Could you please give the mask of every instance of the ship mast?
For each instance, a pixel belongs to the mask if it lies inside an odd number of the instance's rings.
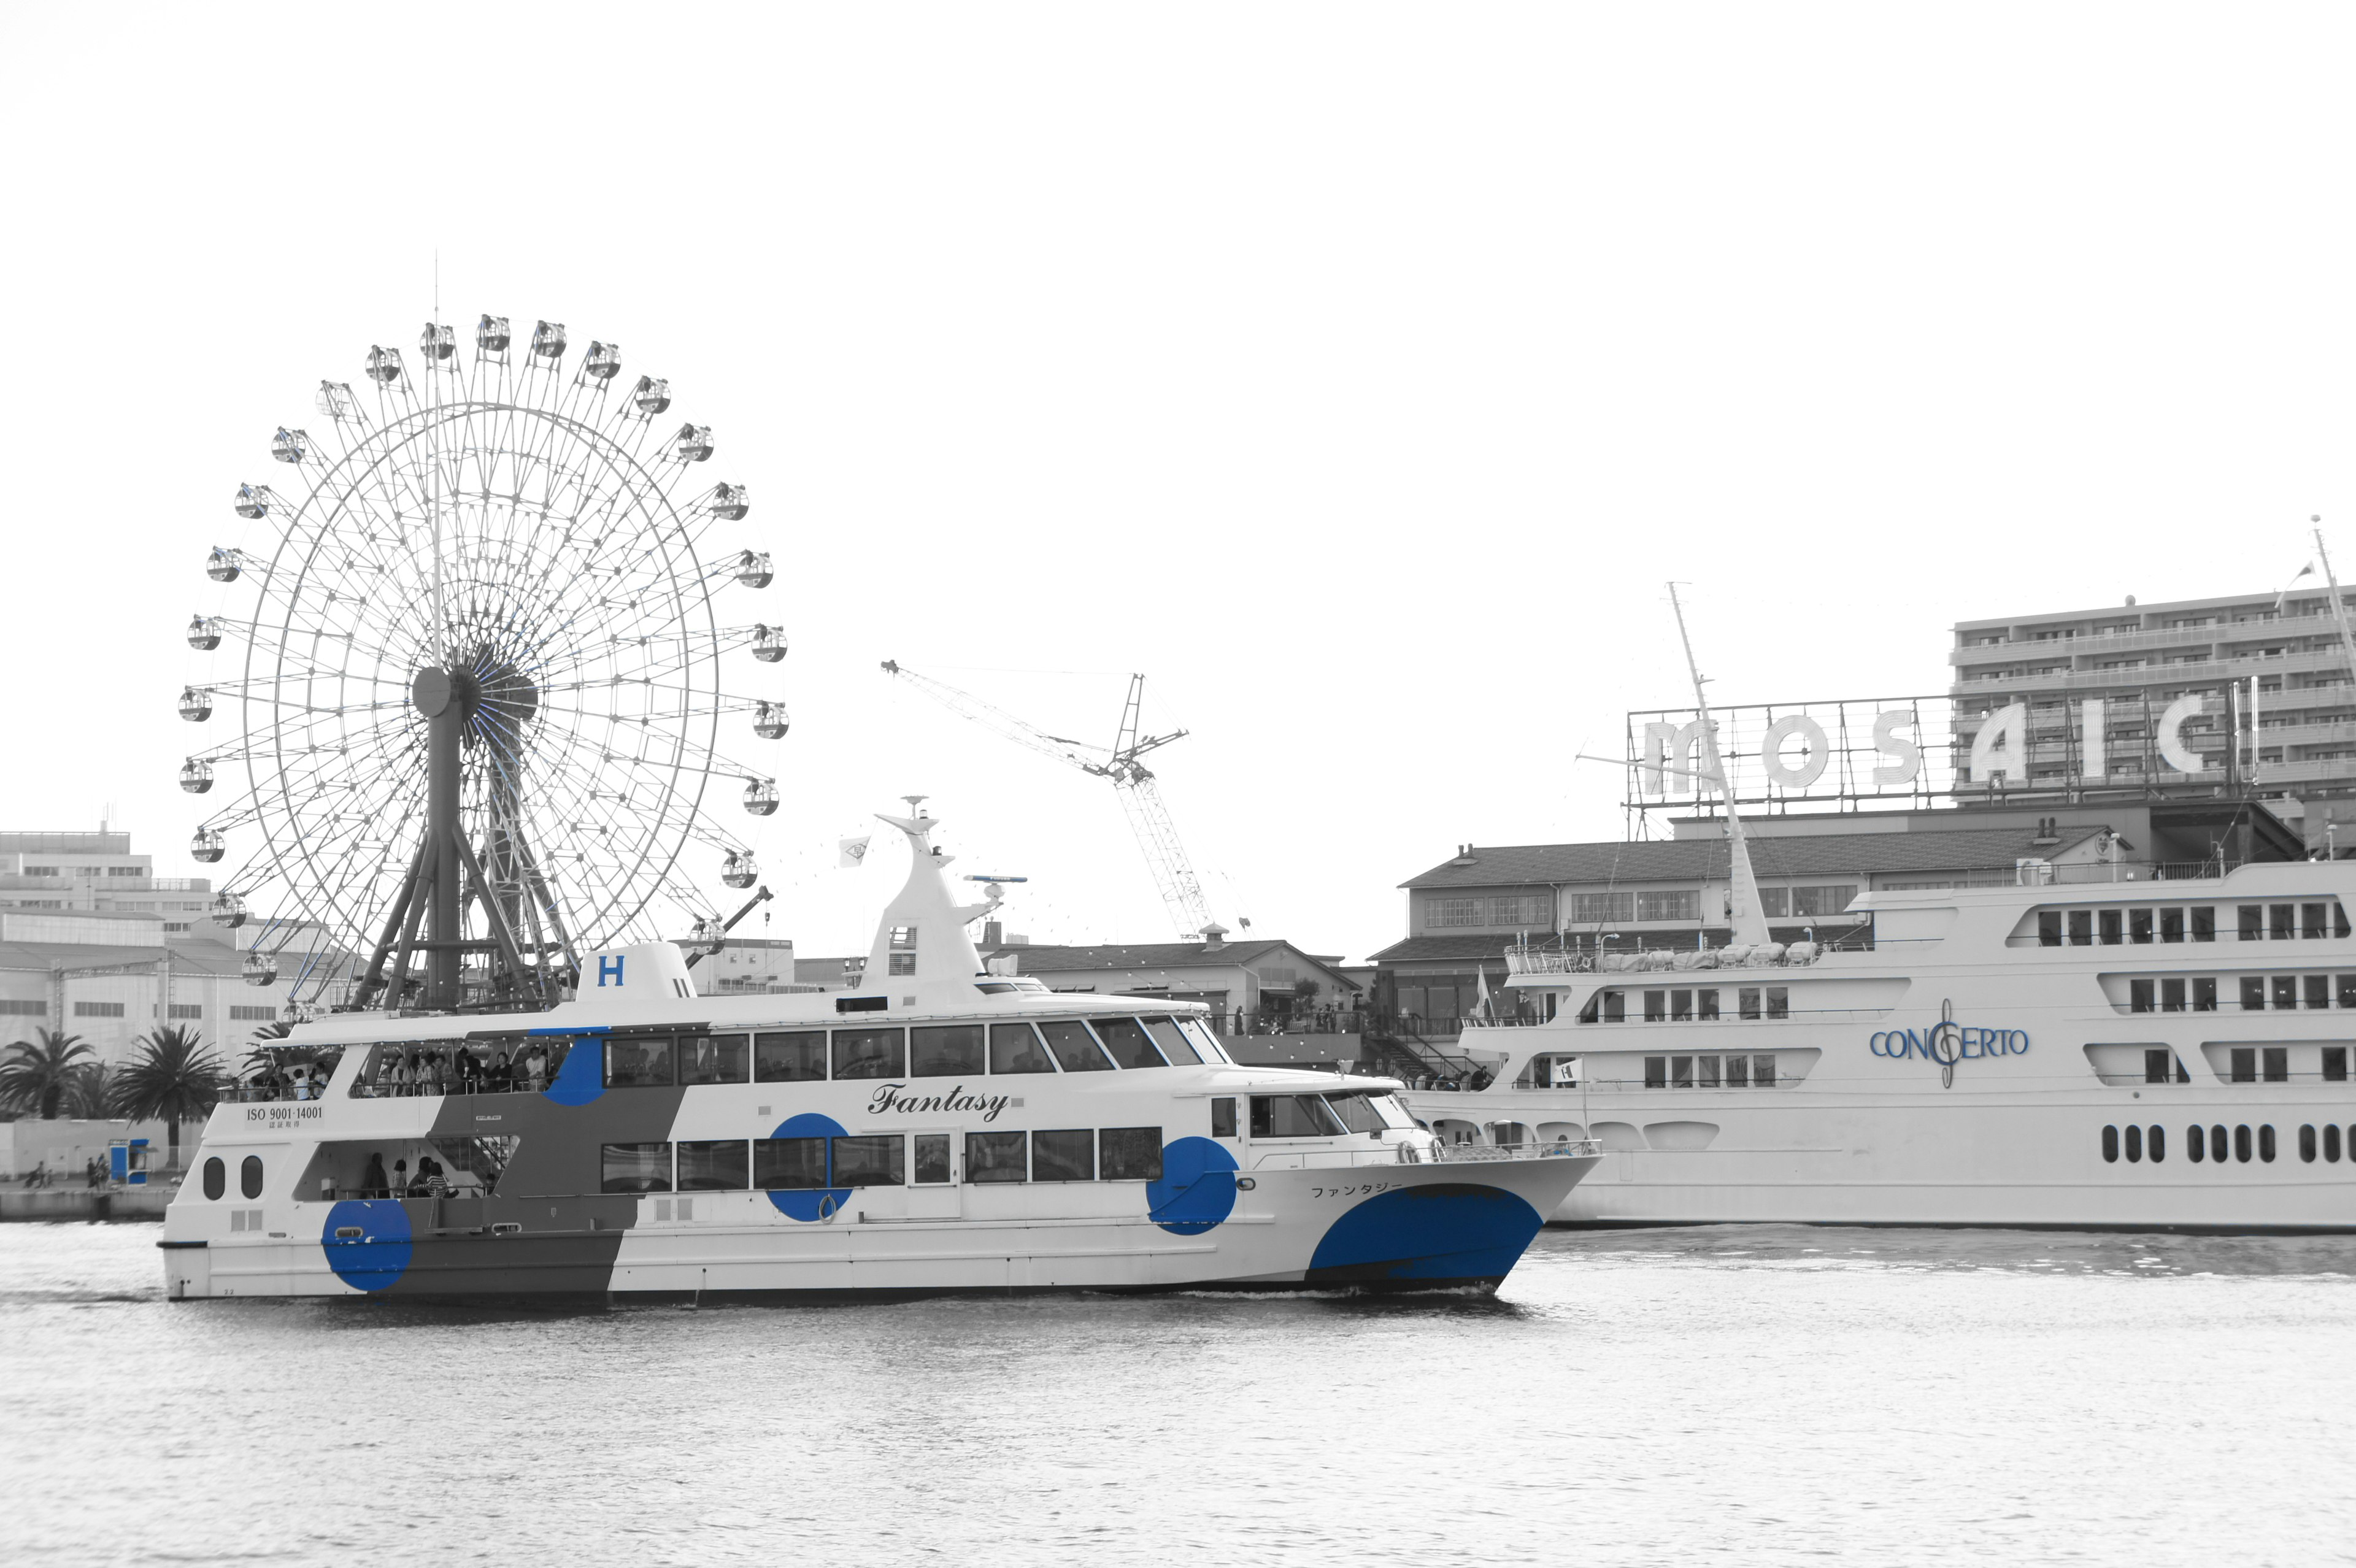
[[[1720,789],[1725,806],[1725,822],[1730,851],[1730,923],[1732,939],[1737,944],[1752,945],[1772,941],[1762,910],[1756,880],[1734,795],[1718,747],[1715,724],[1704,691],[1705,681],[1695,659],[1682,607],[1673,581],[1667,586],[1694,688],[1703,751],[1702,776]]]

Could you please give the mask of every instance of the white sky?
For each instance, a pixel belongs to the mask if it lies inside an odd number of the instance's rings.
[[[756,828],[779,934],[814,954],[861,950],[898,867],[835,872],[833,841],[907,791],[929,793],[962,868],[1030,874],[1007,923],[1038,940],[1166,940],[1168,928],[1108,785],[1023,752],[886,682],[882,657],[937,672],[1061,733],[1110,734],[1129,669],[1194,734],[1166,751],[1160,776],[1222,917],[1355,959],[1402,934],[1401,881],[1455,846],[1617,836],[1620,775],[1570,756],[1619,750],[1623,710],[1686,699],[1662,581],[1690,581],[1703,661],[1727,702],[1942,689],[1954,619],[2276,587],[2303,560],[2309,512],[2350,542],[2351,31],[2345,7],[1740,5],[32,6],[0,6],[0,277],[11,324],[0,401],[10,578],[0,826],[94,827],[105,801],[172,875],[203,805],[173,781],[198,732],[174,717],[207,548],[242,538],[227,502],[324,377],[355,380],[370,342],[415,347],[439,248],[444,320],[490,311],[616,341],[718,438],[709,474],[755,486],[744,541],[777,552],[781,580],[733,618],[784,620],[794,655],[734,680],[791,703],[779,814]]]

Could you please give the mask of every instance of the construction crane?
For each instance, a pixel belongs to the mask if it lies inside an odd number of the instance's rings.
[[[1132,674],[1117,738],[1109,749],[1048,734],[971,694],[919,673],[892,660],[884,660],[882,669],[918,688],[948,709],[1024,747],[1111,781],[1148,863],[1165,909],[1182,938],[1194,938],[1214,923],[1203,890],[1156,786],[1154,774],[1140,761],[1144,755],[1189,733],[1183,728],[1160,736],[1140,734],[1143,675]],[[1102,761],[1085,753],[1106,752]]]

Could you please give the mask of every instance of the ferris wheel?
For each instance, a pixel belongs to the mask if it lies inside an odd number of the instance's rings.
[[[189,756],[179,777],[187,792],[237,791],[190,843],[198,862],[235,859],[214,912],[230,924],[273,913],[248,956],[248,977],[265,983],[296,962],[293,998],[355,1006],[535,1005],[555,1000],[590,950],[718,926],[710,882],[749,888],[759,876],[754,851],[725,823],[777,810],[775,773],[726,760],[722,746],[779,740],[788,720],[776,696],[731,695],[728,678],[783,659],[787,637],[770,623],[724,624],[719,600],[771,584],[769,555],[706,537],[750,511],[745,485],[701,479],[715,447],[708,425],[671,422],[669,382],[648,375],[626,380],[618,346],[596,341],[569,361],[565,325],[543,321],[519,342],[505,317],[483,316],[466,353],[449,325],[427,325],[413,366],[398,347],[371,347],[359,384],[323,379],[309,429],[279,428],[270,444],[277,485],[241,483],[232,503],[249,542],[214,546],[205,569],[224,600],[188,625],[190,647],[227,665],[188,681],[178,700],[183,720],[235,726],[234,736]],[[295,952],[297,920],[316,933]]]

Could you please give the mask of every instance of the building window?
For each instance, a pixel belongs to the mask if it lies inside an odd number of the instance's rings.
[[[1857,895],[1857,884],[1839,884],[1815,887],[1796,887],[1792,890],[1794,917],[1828,918],[1844,912]]]
[[[172,1003],[167,1006],[167,1018],[174,1019],[199,1019],[204,1015],[201,1004],[188,1004]]]
[[[277,1015],[276,1009],[271,1006],[232,1005],[228,1009],[231,1021],[275,1021]]]
[[[1695,922],[1698,920],[1698,891],[1691,890],[1641,891],[1635,894],[1637,921],[1654,921]]]
[[[118,1002],[78,1001],[74,1005],[74,1015],[79,1018],[121,1018],[125,1016],[125,1004]]]
[[[1792,890],[1780,886],[1759,889],[1762,916],[1774,919],[1787,918],[1790,912],[1790,897]]]
[[[1483,924],[1479,900],[1467,898],[1432,900],[1428,906],[1427,924],[1435,927],[1469,927]]]
[[[1573,923],[1580,924],[1624,922],[1633,918],[1633,895],[1628,891],[1592,893],[1573,893],[1571,900]]]
[[[1517,925],[1524,920],[1526,901],[1519,897],[1497,897],[1494,901],[1494,911],[1492,923],[1503,926]]]

